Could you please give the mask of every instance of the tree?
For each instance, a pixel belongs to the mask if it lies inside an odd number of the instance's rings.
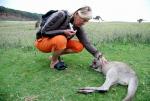
[[[1,6],[0,7],[0,16],[4,15],[4,16],[8,17],[11,16],[15,16],[17,19],[18,17],[21,18],[23,21],[23,19],[30,20],[40,20],[40,19],[42,15],[43,14],[32,13],[23,11],[17,10],[12,9]],[[19,18],[18,20],[20,20]],[[12,18],[12,20],[13,20],[13,19]]]

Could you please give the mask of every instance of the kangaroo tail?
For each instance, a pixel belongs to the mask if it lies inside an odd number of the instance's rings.
[[[138,81],[137,76],[135,76],[131,78],[128,85],[128,91],[126,97],[122,100],[125,101],[131,101],[135,94],[137,89],[138,83]]]

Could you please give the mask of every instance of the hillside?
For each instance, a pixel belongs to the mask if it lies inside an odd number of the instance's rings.
[[[17,10],[12,9],[1,6],[0,7],[0,20],[5,20],[20,21],[30,21],[39,20],[41,16],[41,14],[27,12],[23,11]]]

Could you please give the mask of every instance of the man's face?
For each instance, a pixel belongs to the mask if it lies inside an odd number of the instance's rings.
[[[89,21],[87,20],[82,18],[78,15],[76,15],[74,19],[74,22],[75,26],[80,27],[86,23],[87,22]]]

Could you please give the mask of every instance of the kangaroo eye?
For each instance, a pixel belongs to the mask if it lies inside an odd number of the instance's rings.
[[[96,63],[94,60],[93,62],[94,66]]]

